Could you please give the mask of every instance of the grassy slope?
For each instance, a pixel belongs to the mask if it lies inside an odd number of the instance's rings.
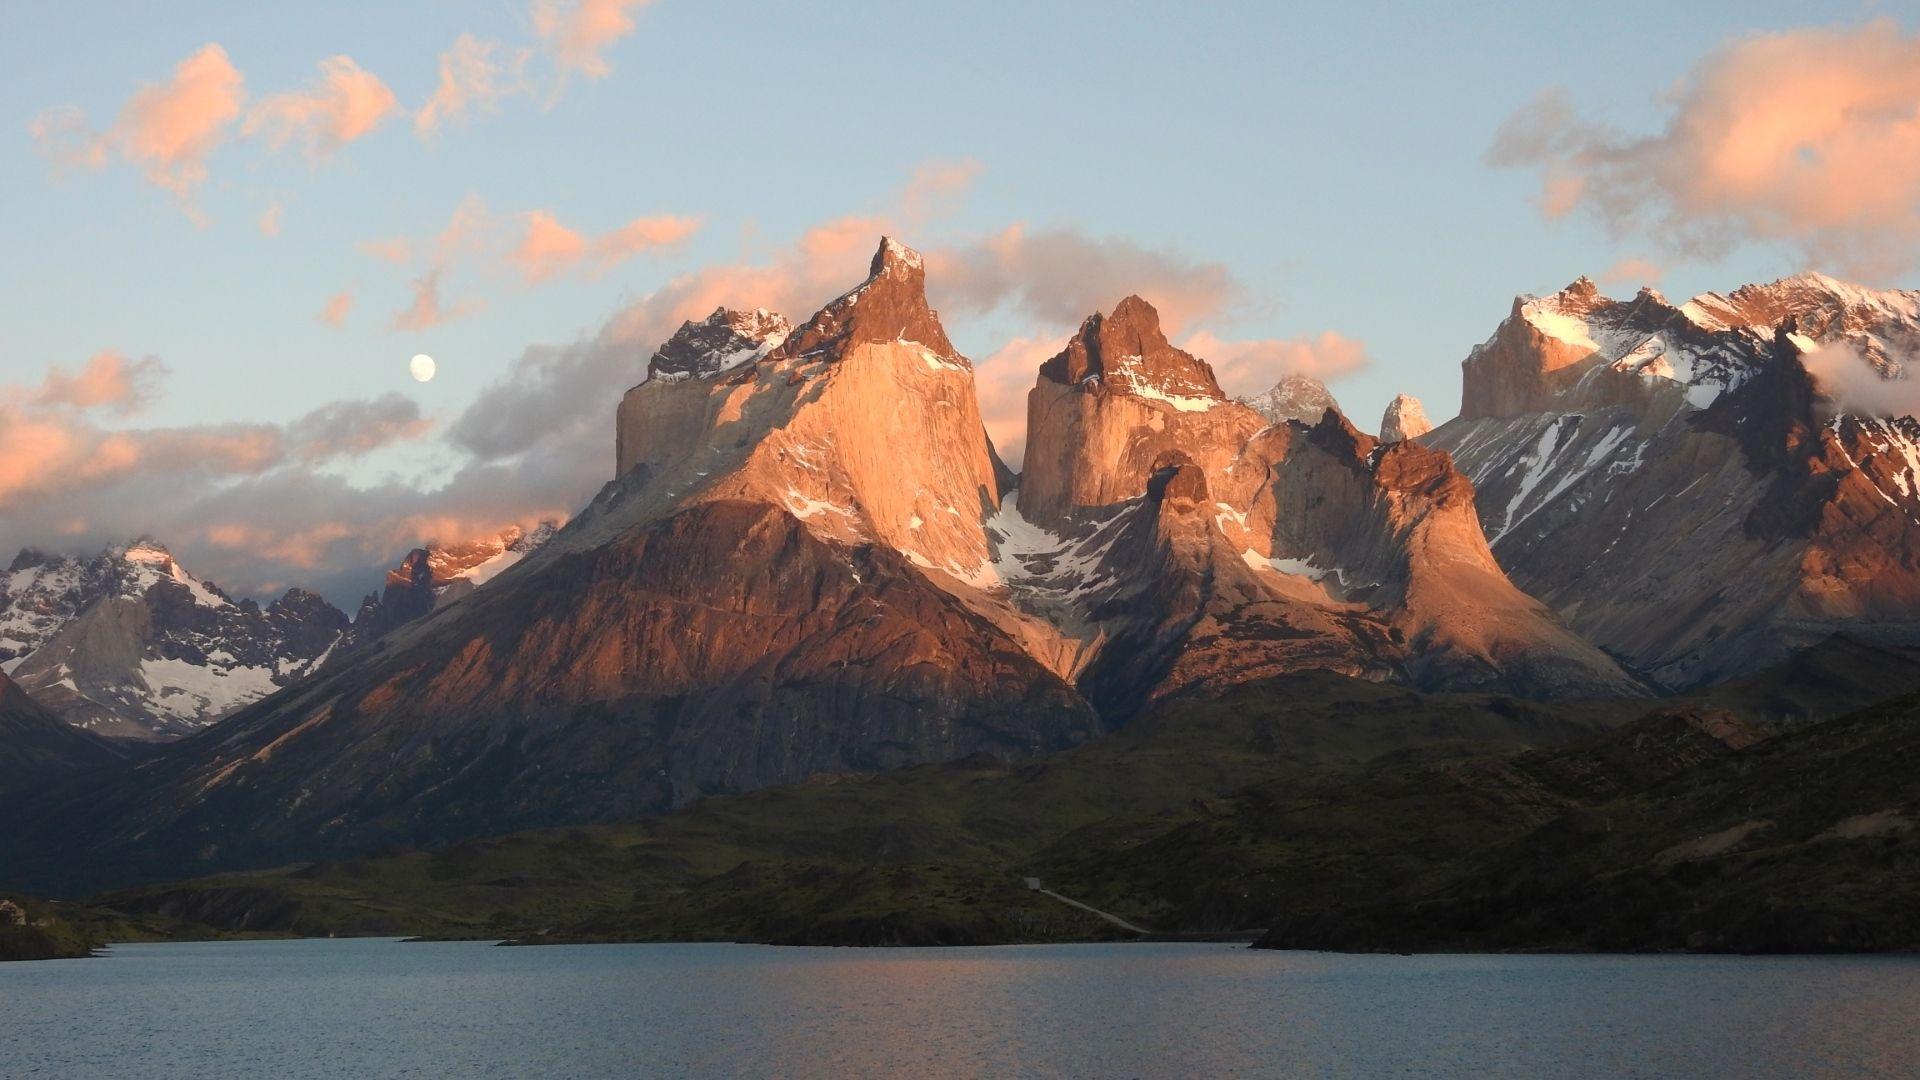
[[[1918,896],[1905,821],[1920,814],[1908,781],[1920,703],[1910,701],[1807,727],[1803,721],[1920,684],[1920,668],[1908,654],[1837,642],[1789,665],[1638,720],[1648,703],[1544,705],[1480,696],[1433,695],[1310,675],[1242,688],[1213,701],[1175,702],[1105,740],[1037,762],[1011,765],[985,759],[814,782],[705,801],[676,814],[631,825],[527,832],[431,852],[401,852],[135,890],[103,899],[110,908],[245,931],[391,933],[567,940],[715,939],[862,944],[1083,940],[1113,935],[1111,926],[1022,887],[1022,876],[1163,932],[1221,932],[1273,926],[1269,944],[1345,948],[1876,948],[1920,945],[1899,900]],[[1682,846],[1757,821],[1736,843],[1685,858]],[[1732,706],[1749,724],[1708,706]]]
[[[1536,828],[1529,829],[1424,883],[1409,883],[1344,910],[1325,909],[1277,924],[1269,945],[1348,948],[1695,950],[1756,952],[1920,949],[1920,696],[1912,696],[1777,737],[1628,791],[1580,799]]]
[[[690,938],[877,943],[1088,939],[1109,935],[1108,925],[1022,887],[1039,851],[1066,841],[1126,848],[1211,813],[1210,802],[1258,782],[1296,782],[1414,745],[1433,755],[1565,743],[1599,732],[1639,707],[1628,704],[1546,706],[1484,696],[1426,695],[1327,676],[1302,676],[1238,690],[1217,700],[1174,704],[1097,743],[1029,764],[980,759],[869,776],[836,777],[739,796],[709,799],[676,814],[625,826],[538,831],[461,844],[435,853],[400,853],[147,888],[104,898],[114,908],[179,917],[231,929],[492,936],[537,934],[604,939]]]

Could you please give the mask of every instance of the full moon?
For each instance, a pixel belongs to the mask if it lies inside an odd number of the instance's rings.
[[[412,357],[409,364],[409,370],[413,379],[419,382],[424,383],[432,379],[436,371],[436,364],[432,357],[425,354],[417,354]]]

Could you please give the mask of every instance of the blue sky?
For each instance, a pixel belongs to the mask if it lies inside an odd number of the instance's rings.
[[[444,426],[538,343],[564,344],[595,333],[616,311],[699,267],[771,259],[811,226],[853,213],[899,217],[902,186],[925,164],[971,162],[978,171],[953,213],[914,220],[907,241],[934,250],[1022,223],[1124,241],[1187,263],[1220,263],[1233,278],[1236,299],[1192,326],[1228,339],[1298,338],[1331,330],[1364,343],[1371,363],[1331,385],[1365,428],[1395,392],[1418,394],[1438,420],[1458,407],[1459,360],[1499,322],[1517,291],[1547,291],[1636,257],[1657,263],[1670,296],[1791,274],[1807,260],[1792,238],[1743,238],[1722,254],[1678,257],[1649,234],[1615,237],[1585,214],[1548,221],[1537,208],[1538,172],[1490,167],[1484,157],[1503,121],[1549,87],[1563,86],[1591,121],[1657,132],[1672,105],[1661,97],[1717,47],[1750,32],[1893,18],[1910,33],[1918,21],[1912,5],[1730,3],[1486,4],[1447,11],[1392,5],[881,4],[785,5],[659,0],[634,12],[635,29],[604,47],[605,77],[556,80],[525,2],[306,5],[230,3],[7,5],[0,92],[11,119],[0,145],[0,384],[28,387],[103,350],[160,358],[171,373],[144,412],[99,423],[162,426],[292,419],[328,401],[400,392]],[[322,58],[342,53],[385,82],[408,112],[434,92],[437,58],[463,33],[531,50],[532,91],[423,141],[400,115],[321,160],[231,136],[214,150],[192,198],[203,223],[129,164],[57,171],[27,129],[47,108],[76,105],[103,129],[142,82],[164,82],[182,58],[217,42],[244,75],[250,100],[310,83]],[[483,306],[429,330],[392,329],[421,265],[393,266],[367,254],[365,241],[432,237],[470,197],[507,223],[538,209],[589,235],[653,214],[699,218],[690,240],[613,266],[530,285],[498,265],[460,264],[443,287]],[[462,465],[462,451],[429,439],[325,467],[363,485],[390,479],[432,487]],[[1018,336],[1065,338],[1070,324],[1007,305],[946,315],[956,345],[978,359]],[[440,376],[424,386],[406,379],[406,358],[422,350],[439,359]],[[316,317],[343,290],[354,302],[340,329]],[[47,541],[44,521],[0,536]],[[264,236],[258,220],[277,203],[281,230]],[[123,524],[109,514],[73,536]],[[611,417],[611,400],[579,403]]]

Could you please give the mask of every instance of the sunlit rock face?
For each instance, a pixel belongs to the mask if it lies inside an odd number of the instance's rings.
[[[1585,278],[1552,297],[1521,298],[1487,342],[1464,362],[1463,415],[1421,440],[1451,453],[1474,481],[1483,528],[1515,583],[1554,606],[1578,631],[1664,686],[1686,687],[1765,666],[1838,630],[1888,642],[1920,639],[1920,449],[1901,363],[1920,341],[1920,294],[1874,291],[1809,274],[1673,304],[1649,288],[1627,301],[1605,298]]]
[[[627,819],[719,792],[986,753],[1015,759],[1084,742],[1168,695],[1210,693],[1246,680],[1312,669],[1420,686],[1592,695],[1631,691],[1633,682],[1506,581],[1485,547],[1468,483],[1445,455],[1410,442],[1383,449],[1330,410],[1314,425],[1276,423],[1222,395],[1206,362],[1168,345],[1151,305],[1135,297],[1088,319],[1066,348],[1036,371],[1026,476],[1017,480],[998,460],[982,426],[972,371],[925,300],[925,264],[910,248],[883,240],[864,280],[789,331],[775,315],[727,312],[681,329],[619,406],[620,475],[551,539],[454,603],[439,603],[288,690],[231,718],[221,738],[169,757],[103,802],[72,809],[70,840],[124,862],[130,878],[354,852],[393,842],[433,844],[528,826]],[[430,594],[435,560],[428,552],[402,566],[404,594]]]
[[[1383,415],[1380,431],[1380,440],[1385,443],[1393,443],[1419,438],[1432,430],[1432,425],[1420,401],[1411,395],[1399,394],[1389,403]]]
[[[386,574],[382,592],[365,596],[348,632],[328,659],[335,663],[394,630],[472,592],[526,558],[555,535],[561,523],[551,519],[526,530],[515,525],[493,535],[467,541],[436,541],[412,550]]]
[[[674,438],[698,438],[705,416],[697,410],[679,407],[681,403],[702,400],[709,384],[764,356],[784,341],[793,329],[784,317],[762,310],[736,311],[721,307],[699,323],[688,321],[652,355],[648,365],[647,382],[629,392],[622,400],[617,414],[615,443],[616,475],[623,475],[639,463],[639,446],[670,444]]]
[[[1021,512],[1029,521],[1057,528],[1078,513],[1116,506],[1143,493],[1149,473],[1163,454],[1178,449],[1210,476],[1225,468],[1250,436],[1268,423],[1257,411],[1225,397],[1206,362],[1170,345],[1162,332],[1157,312],[1143,299],[1128,296],[1108,315],[1090,315],[1062,352],[1044,363],[1029,397],[1027,439],[1021,484]]]
[[[1168,346],[1150,305],[1131,297],[1106,316],[1091,316],[1063,352],[1042,366],[1029,399],[1028,454],[1017,497],[1003,513],[1002,577],[1020,608],[1041,616],[1070,636],[1080,687],[1110,715],[1169,694],[1204,691],[1289,671],[1316,670],[1435,686],[1499,686],[1534,693],[1616,693],[1632,689],[1632,681],[1504,579],[1481,538],[1470,486],[1443,455],[1414,446],[1386,455],[1334,410],[1323,408],[1315,424],[1273,423],[1248,405],[1223,399],[1205,362]]]
[[[877,251],[869,277],[760,355],[677,379],[648,379],[629,395],[620,419],[626,471],[551,540],[472,593],[403,624],[302,684],[228,720],[221,741],[171,758],[109,800],[73,811],[95,845],[124,857],[129,876],[278,861],[291,854],[361,851],[389,842],[432,843],[550,823],[630,819],[714,793],[984,753],[1016,758],[1079,743],[1105,725],[1074,687],[1029,650],[985,599],[994,553],[984,523],[998,513],[1008,476],[989,448],[975,398],[972,365],[955,351],[926,300],[920,256],[890,241]],[[689,415],[679,426],[631,422],[672,408]],[[120,823],[142,822],[137,846]]]

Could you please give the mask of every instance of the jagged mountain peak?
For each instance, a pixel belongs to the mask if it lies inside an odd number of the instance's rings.
[[[1317,424],[1329,409],[1339,411],[1340,405],[1322,381],[1310,375],[1294,372],[1284,376],[1272,387],[1261,394],[1239,399],[1274,424],[1294,421],[1309,425]]]
[[[1380,438],[1383,442],[1393,443],[1417,438],[1431,431],[1433,427],[1419,399],[1408,394],[1399,394],[1387,406],[1381,423]]]
[[[1142,297],[1133,294],[1121,300],[1109,314],[1095,313],[1087,317],[1062,352],[1042,364],[1039,377],[1067,386],[1088,386],[1105,392],[1122,393],[1184,412],[1204,411],[1226,400],[1208,363],[1171,345],[1163,332],[1157,310]]]
[[[924,262],[920,253],[889,236],[882,235],[879,247],[870,263],[869,278],[892,277],[924,283]]]
[[[792,331],[791,324],[782,316],[762,308],[748,311],[729,309],[722,305],[701,322],[686,321],[673,336],[654,353],[648,364],[648,377],[669,380],[693,377],[714,378],[765,355],[784,341]]]
[[[768,355],[776,361],[840,355],[857,344],[916,343],[947,362],[968,364],[953,347],[925,295],[925,264],[919,253],[888,237],[882,237],[871,263],[868,279],[825,306]]]
[[[237,601],[213,583],[198,579],[178,564],[164,543],[144,535],[85,559],[45,554],[14,559],[14,569],[0,575],[0,660],[19,682],[67,722],[108,735],[146,739],[170,737],[193,731],[307,673],[340,637],[347,617],[317,595],[296,588],[263,608],[251,599]]]

